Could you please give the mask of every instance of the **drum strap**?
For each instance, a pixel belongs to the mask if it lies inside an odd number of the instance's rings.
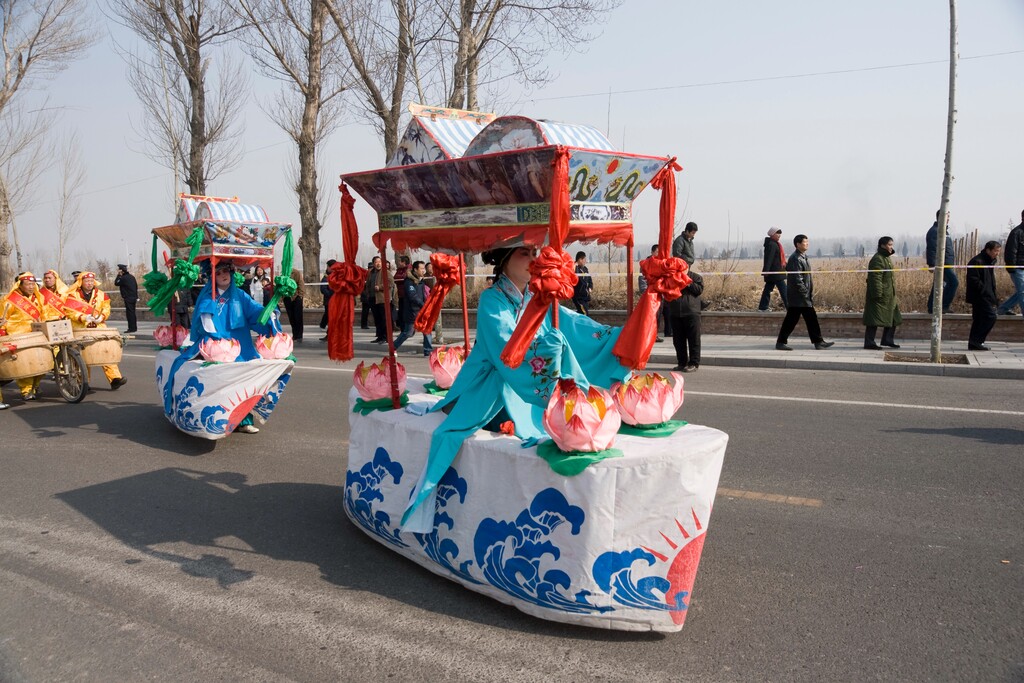
[[[22,311],[35,321],[42,321],[42,311],[35,302],[27,298],[17,291],[12,291],[8,297],[8,301],[17,308]]]

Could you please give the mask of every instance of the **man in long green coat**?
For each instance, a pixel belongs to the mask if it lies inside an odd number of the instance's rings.
[[[878,242],[878,251],[870,260],[868,267],[866,298],[863,317],[863,322],[866,327],[864,349],[879,350],[883,347],[900,348],[895,342],[895,330],[903,321],[898,307],[891,256],[894,252],[893,238],[884,235]],[[878,327],[883,327],[881,345],[875,343],[875,338]]]

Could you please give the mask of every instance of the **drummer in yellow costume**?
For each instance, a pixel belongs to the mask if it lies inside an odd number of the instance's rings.
[[[68,288],[53,269],[44,272],[42,285],[39,290],[44,302],[44,320],[51,320],[62,319],[66,317],[65,306],[65,300]]]
[[[65,311],[74,329],[97,328],[106,328],[105,321],[109,318],[111,306],[109,296],[95,286],[95,274],[91,272],[83,272],[78,275],[76,283],[70,287],[65,300]],[[122,377],[117,365],[103,365],[102,368],[112,390],[118,389],[128,381]]]
[[[9,335],[20,334],[32,332],[32,323],[45,320],[45,305],[37,286],[35,276],[30,272],[23,272],[16,277],[15,285],[0,304],[0,327],[4,327]],[[19,387],[23,399],[27,401],[35,400],[42,375],[15,380]]]

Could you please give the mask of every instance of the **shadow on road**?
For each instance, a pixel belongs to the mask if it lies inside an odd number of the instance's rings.
[[[303,483],[248,484],[244,475],[233,472],[208,473],[184,468],[167,468],[60,493],[56,497],[132,548],[161,560],[176,563],[185,574],[216,581],[225,590],[254,576],[256,572],[239,567],[226,555],[248,552],[281,561],[315,563],[324,581],[349,590],[367,591],[426,610],[502,628],[561,637],[613,641],[662,640],[664,634],[611,632],[552,623],[535,619],[439,577],[388,550],[359,531],[343,514],[343,487]],[[183,543],[197,548],[198,559],[159,548]],[[252,549],[240,549],[238,541]]]
[[[31,427],[35,435],[40,438],[50,438],[66,436],[73,430],[93,431],[177,455],[196,456],[211,453],[217,442],[197,439],[184,434],[171,425],[163,415],[162,408],[155,403],[113,402],[93,398],[101,392],[96,392],[85,399],[81,404],[70,405],[59,399],[51,399],[34,405],[31,409],[18,411],[17,415]],[[139,429],[139,425],[147,425],[146,429]]]
[[[944,437],[953,437],[973,440],[994,445],[1024,445],[1024,430],[1009,428],[990,428],[951,427],[947,428],[906,428],[882,430],[887,433],[898,434],[902,433],[919,434],[927,436]]]

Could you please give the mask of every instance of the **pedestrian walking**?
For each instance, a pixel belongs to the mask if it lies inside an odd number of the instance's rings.
[[[825,340],[822,336],[813,301],[813,281],[809,259],[806,254],[809,247],[809,240],[806,235],[798,234],[794,239],[795,252],[788,258],[786,266],[787,274],[787,313],[783,321],[776,343],[776,350],[791,351],[788,341],[790,334],[794,331],[798,321],[802,316],[807,327],[809,337],[816,350],[826,349],[834,345],[834,342]]]
[[[670,311],[673,333],[672,337],[678,365],[673,369],[688,373],[697,371],[701,361],[701,320],[703,281],[700,275],[690,271],[691,284],[684,288],[681,296],[666,304]]]
[[[777,227],[771,227],[768,231],[767,236],[764,241],[763,254],[763,263],[762,276],[765,282],[758,308],[762,312],[769,312],[770,297],[773,290],[777,288],[783,308],[786,308],[787,293],[785,266],[786,260],[783,248],[781,244],[782,230]]]
[[[1021,214],[1022,223],[1012,228],[1007,238],[1004,250],[1004,261],[1015,291],[1007,300],[1000,304],[997,311],[997,315],[1012,315],[1014,306],[1020,307],[1022,316],[1024,316],[1024,210]]]
[[[575,307],[576,312],[589,316],[589,308],[593,286],[593,282],[586,265],[587,259],[587,254],[583,251],[577,251],[575,259],[575,272],[578,279],[573,291],[572,301]]]
[[[953,242],[948,229],[948,214],[947,217],[947,229],[945,239],[945,246],[943,278],[942,311],[948,313],[959,285],[959,281],[952,267],[955,263],[955,256]],[[936,215],[936,220],[926,234],[926,261],[929,268],[934,269],[937,265],[938,220],[941,216],[941,210]],[[934,289],[929,295],[927,306],[928,314],[933,312]]]
[[[966,292],[966,301],[972,305],[972,324],[969,334],[968,350],[985,351],[991,350],[985,343],[988,334],[995,324],[997,317],[997,307],[998,301],[995,288],[994,266],[997,262],[1001,247],[998,241],[988,241],[982,251],[968,262]]]
[[[325,335],[320,340],[322,343],[327,341],[326,329],[328,324],[328,312],[330,299],[334,292],[331,289],[328,283],[328,278],[330,269],[337,261],[334,259],[328,259],[325,268],[319,288],[322,295],[323,309],[323,313],[319,325],[320,329],[325,331]]]
[[[894,243],[892,237],[884,236],[878,240],[878,250],[868,263],[867,285],[863,321],[865,328],[864,349],[879,350],[883,347],[900,348],[895,342],[895,330],[902,322],[896,294],[895,281],[891,256],[894,252]],[[878,327],[883,327],[881,345],[874,343]]]

